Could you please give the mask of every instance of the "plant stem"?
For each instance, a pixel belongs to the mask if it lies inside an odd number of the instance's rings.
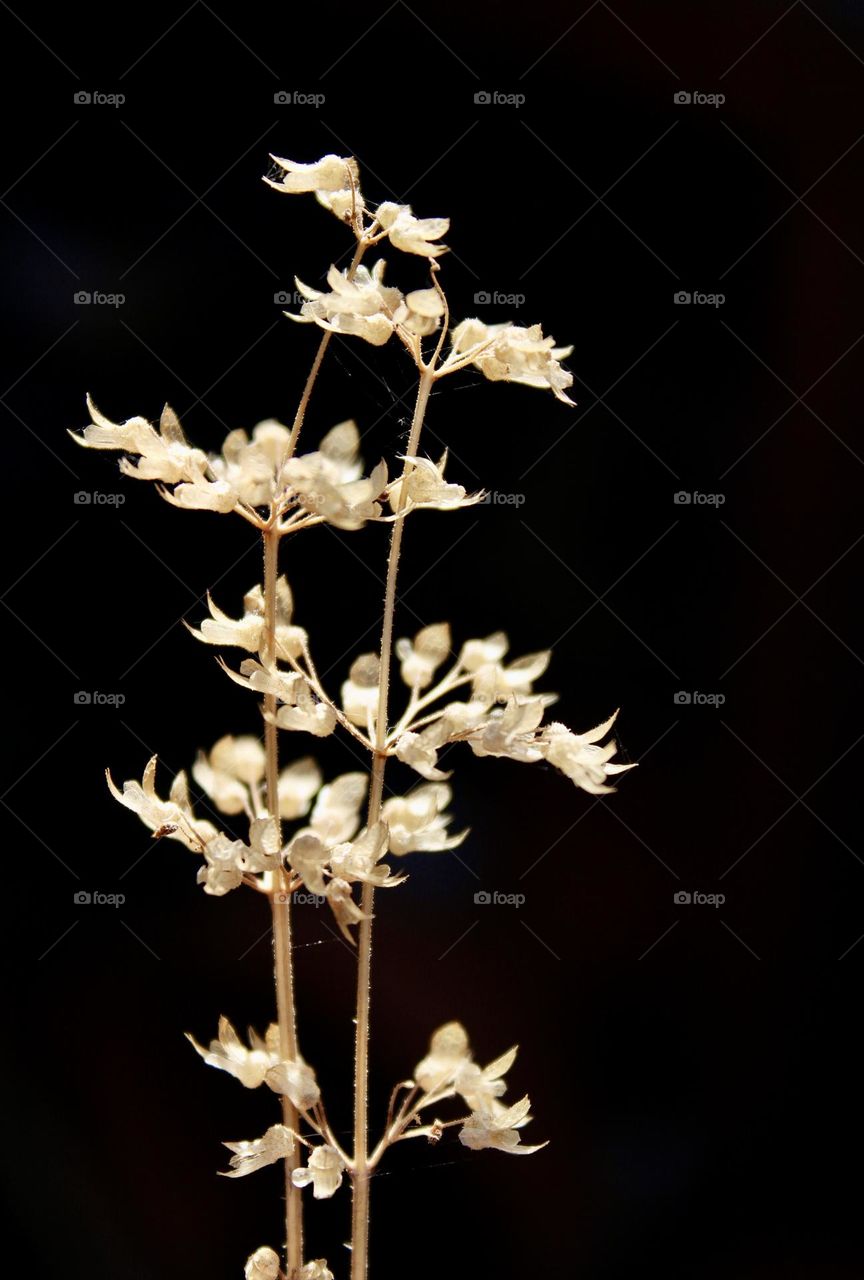
[[[353,1176],[351,1280],[367,1280],[368,1270],[369,1207],[368,1082],[372,936],[374,889],[369,883],[363,885],[361,906],[364,916],[359,925],[355,1055],[354,1164]],[[387,715],[397,577],[405,519],[397,519],[392,525],[385,592],[380,654],[379,689],[375,751],[371,777],[367,825],[373,825],[380,817],[386,761]],[[416,454],[434,376],[431,364],[422,369],[406,452],[410,457]],[[403,469],[398,510],[403,506],[410,464],[406,463]]]
[[[273,925],[274,967],[281,1058],[297,1060],[296,1013],[294,991],[291,917],[291,900],[286,876],[281,864],[275,875],[271,904]],[[286,1231],[286,1258],[287,1280],[296,1280],[303,1263],[302,1191],[292,1183],[292,1171],[300,1165],[299,1145],[295,1142],[285,1161]],[[264,596],[265,618],[262,658],[266,662],[275,660],[276,603],[279,533],[272,522],[263,532],[264,554]],[[267,810],[280,829],[278,787],[278,730],[273,718],[276,712],[276,698],[269,694],[265,699],[265,741]],[[283,1124],[296,1133],[299,1114],[288,1098],[282,1095]]]
[[[330,329],[323,333],[295,415],[285,453],[285,459],[291,458],[296,450],[297,440],[304,421],[307,407],[325,354],[333,335]],[[359,239],[347,273],[348,278],[352,279],[367,246],[367,241]]]

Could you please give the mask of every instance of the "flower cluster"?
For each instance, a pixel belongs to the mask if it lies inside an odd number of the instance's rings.
[[[574,403],[565,393],[574,381],[572,375],[561,367],[560,361],[572,354],[572,346],[557,348],[552,337],[544,337],[540,325],[521,327],[508,323],[489,325],[473,317],[463,321],[453,329],[451,336],[452,353],[442,369],[473,365],[489,380],[519,383],[530,387],[551,389],[556,398],[570,406]]]
[[[218,1038],[211,1041],[206,1050],[187,1032],[187,1038],[206,1063],[231,1075],[247,1088],[255,1088],[265,1083],[276,1093],[287,1096],[300,1113],[310,1111],[320,1101],[320,1093],[314,1072],[302,1059],[285,1059],[280,1052],[279,1027],[271,1023],[263,1039],[250,1028],[249,1034],[250,1046],[244,1044],[227,1018],[223,1017],[219,1019]]]
[[[455,1096],[461,1097],[471,1112],[461,1124],[460,1141],[471,1149],[494,1148],[514,1154],[531,1154],[547,1144],[527,1146],[521,1144],[518,1130],[530,1121],[530,1103],[527,1097],[508,1107],[499,1100],[506,1090],[505,1075],[513,1065],[517,1051],[515,1046],[482,1069],[473,1060],[466,1031],[459,1022],[451,1022],[439,1028],[432,1036],[428,1055],[414,1069],[414,1083],[423,1093],[418,1110]]]
[[[396,287],[383,285],[385,262],[380,258],[370,269],[357,260],[344,272],[331,265],[327,275],[328,291],[318,290],[296,279],[296,287],[304,299],[299,314],[290,318],[336,333],[358,337],[375,346],[383,345],[395,333],[420,362],[419,340],[437,331],[447,309],[439,287],[405,293]],[[396,250],[434,260],[447,250],[439,241],[449,229],[448,218],[416,218],[410,206],[386,200],[370,211],[360,192],[359,170],[355,159],[331,154],[310,165],[271,156],[281,173],[277,180],[265,179],[273,189],[293,194],[310,193],[354,229],[360,252],[386,238]],[[515,382],[532,387],[551,389],[556,398],[569,405],[574,403],[566,394],[574,379],[559,363],[570,355],[573,347],[556,347],[553,338],[544,336],[540,324],[524,327],[507,322],[490,325],[470,317],[452,328],[450,354],[434,375],[439,377],[473,365],[490,380]]]
[[[245,1280],[279,1280],[282,1276],[279,1255],[269,1246],[262,1246],[249,1257],[245,1265]],[[334,1280],[333,1274],[329,1269],[324,1258],[305,1263],[299,1270],[297,1280]]]
[[[582,735],[545,716],[557,695],[535,691],[551,660],[549,650],[510,659],[504,632],[469,640],[455,653],[449,623],[435,623],[391,645],[402,520],[416,509],[457,510],[485,499],[445,476],[448,456],[422,457],[419,435],[437,379],[474,368],[486,378],[545,390],[567,405],[574,377],[561,365],[573,348],[559,347],[541,328],[469,318],[454,324],[439,278],[448,218],[416,216],[407,203],[366,201],[356,159],[329,154],[309,164],[274,156],[268,186],[286,194],[309,193],[352,232],[357,243],[349,267],[330,266],[321,288],[296,281],[302,300],[294,320],[324,331],[291,428],[271,419],[229,433],[216,454],[192,446],[168,405],[156,424],[140,417],[114,424],[88,400],[91,422],[74,438],[81,447],[119,452],[122,473],[155,482],[163,499],[180,508],[238,514],[263,534],[264,582],[245,593],[241,616],[228,615],[207,595],[209,616],[188,630],[202,644],[242,650],[238,665],[218,660],[231,681],[260,697],[265,736],[225,736],[197,756],[190,775],[201,793],[195,809],[185,772],[178,773],[164,799],[156,791],[157,757],[148,762],[141,781],[108,782],[112,795],[158,837],[178,840],[199,857],[198,883],[217,898],[243,885],[269,896],[273,910],[279,1023],[242,1038],[224,1015],[209,1045],[187,1038],[204,1062],[252,1089],[265,1086],[282,1099],[282,1119],[256,1139],[224,1143],[232,1154],[226,1176],[236,1178],[285,1159],[289,1280],[334,1280],[325,1260],[303,1261],[299,1189],[311,1186],[314,1199],[331,1198],[347,1176],[354,1177],[355,1219],[364,1222],[368,1177],[392,1142],[420,1136],[436,1142],[452,1124],[467,1148],[531,1154],[547,1144],[523,1145],[520,1132],[531,1120],[529,1098],[503,1102],[517,1050],[512,1048],[484,1066],[475,1061],[464,1026],[453,1021],[437,1029],[411,1080],[399,1082],[391,1096],[384,1132],[376,1147],[369,1146],[361,1080],[368,1054],[367,1008],[374,890],[396,887],[407,879],[385,859],[456,849],[469,832],[452,832],[451,793],[441,756],[450,745],[466,741],[474,754],[552,765],[591,795],[610,792],[609,778],[633,766],[615,762],[614,715]],[[370,522],[389,522],[391,531],[381,648],[355,657],[335,699],[326,692],[313,660],[310,635],[295,621],[291,587],[278,571],[281,536],[320,524],[354,532]],[[297,1049],[290,899],[301,888],[327,902],[340,932],[350,941],[359,922],[355,1150],[346,1152],[329,1123],[316,1076]],[[406,348],[420,376],[414,417],[395,478],[383,460],[366,474],[356,422],[343,420],[326,432],[315,450],[297,453],[298,438],[316,378],[332,334],[381,347],[393,337]],[[340,727],[373,756],[372,772],[346,772],[327,782],[309,755],[279,768],[278,729],[325,738]],[[385,283],[385,260],[362,261],[368,250],[385,242],[403,268],[412,255],[429,271],[424,288]],[[286,1280],[277,1252],[262,1245],[245,1262],[245,1280]],[[409,765],[422,779],[407,795],[385,795],[384,770],[388,756]],[[390,658],[404,685],[401,714],[391,715]],[[457,1119],[423,1121],[437,1104],[460,1100]],[[365,1259],[365,1242],[357,1230],[355,1260]]]
[[[126,455],[120,460],[121,471],[134,477],[159,482],[159,493],[169,502],[183,508],[227,513],[236,512],[260,526],[260,508],[286,517],[285,531],[325,521],[339,528],[353,530],[381,515],[378,499],[387,488],[387,469],[383,461],[365,478],[359,456],[359,432],[353,420],[339,423],[324,436],[317,451],[299,457],[291,453],[291,431],[273,419],[257,424],[250,438],[244,430],[230,431],[219,454],[208,454],[189,445],[175,413],[166,405],[158,429],[141,416],[116,425],[101,414],[88,395],[87,401],[92,421],[80,435],[69,432],[79,445],[89,448],[118,451],[139,459],[134,465]]]
[[[219,897],[245,883],[266,893],[274,892],[280,867],[290,872],[289,890],[303,887],[326,899],[343,934],[352,942],[350,928],[364,917],[352,894],[352,885],[366,883],[380,889],[400,885],[406,877],[393,875],[383,859],[389,851],[399,856],[418,851],[435,852],[456,847],[468,833],[448,836],[449,815],[443,812],[450,799],[450,789],[440,785],[422,787],[405,797],[391,797],[384,806],[381,820],[367,827],[360,826],[368,779],[364,773],[345,773],[324,786],[316,761],[305,757],[284,768],[278,776],[279,818],[284,820],[309,819],[283,845],[277,820],[268,813],[263,796],[266,756],[258,738],[225,736],[207,753],[200,753],[192,770],[194,780],[218,810],[229,816],[245,815],[248,820],[247,841],[230,837],[210,821],[198,818],[192,809],[186,773],[177,774],[167,800],[160,799],[155,790],[156,756],[148,762],[142,782],[128,781],[119,790],[108,774],[110,791],[119,802],[137,814],[156,836],[175,838],[205,858],[197,876],[206,893]],[[226,1060],[212,1063],[230,1069],[225,1062],[234,1061],[227,1047],[233,1034],[228,1026],[222,1053],[211,1044],[211,1052]]]
[[[430,782],[443,782],[449,775],[439,768],[439,753],[449,744],[465,740],[477,756],[499,756],[530,764],[543,759],[563,772],[580,788],[594,795],[613,791],[606,781],[608,777],[634,766],[611,762],[618,749],[614,740],[598,745],[610,732],[618,712],[588,732],[577,735],[560,722],[542,724],[546,708],[557,700],[557,695],[533,692],[533,684],[545,671],[551,655],[545,650],[505,663],[508,641],[503,631],[465,644],[451,669],[427,693],[438,669],[450,653],[450,632],[445,623],[423,628],[412,640],[400,639],[395,650],[401,661],[401,677],[412,691],[408,707],[390,736],[391,752]],[[452,700],[434,709],[429,709],[459,687],[470,687],[467,700]]]
[[[234,1153],[229,1161],[231,1168],[224,1176],[235,1177],[246,1176],[291,1154],[297,1135],[283,1124],[270,1126],[261,1138],[249,1141],[225,1142],[225,1146]],[[330,1198],[341,1185],[346,1164],[340,1153],[327,1142],[313,1145],[306,1166],[292,1170],[292,1181],[297,1188],[312,1185],[314,1199]]]

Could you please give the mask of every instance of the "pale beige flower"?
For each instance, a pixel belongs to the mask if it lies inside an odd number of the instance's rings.
[[[441,294],[434,287],[410,292],[404,299],[404,307],[397,312],[395,317],[399,325],[413,335],[419,337],[427,336],[437,331],[440,326],[441,317],[445,314],[445,306]]]
[[[367,520],[378,518],[381,505],[376,501],[387,487],[387,470],[385,462],[378,463],[368,478],[362,478],[362,464],[359,457],[359,433],[355,423],[349,420],[334,427],[322,440],[318,451],[290,459],[283,468],[286,482],[301,505],[309,514],[318,516],[337,527],[349,530],[359,529]]]
[[[192,770],[192,776],[221,812],[232,815],[244,812],[251,816],[253,809],[252,791],[264,778],[266,756],[263,747],[258,739],[247,734],[237,738],[227,735],[213,745],[209,756],[200,751]]]
[[[451,835],[446,831],[452,816],[444,812],[451,800],[451,788],[439,782],[419,786],[406,796],[387,798],[382,807],[382,816],[389,826],[389,850],[397,857],[413,852],[438,852],[458,847],[468,835],[467,829],[456,835]]]
[[[281,177],[275,181],[265,177],[264,181],[273,189],[291,194],[314,193],[319,202],[341,219],[350,218],[354,207],[359,213],[363,208],[363,202],[359,187],[359,169],[355,158],[329,154],[313,164],[303,164],[271,155],[271,159],[283,171]]]
[[[426,626],[416,633],[413,640],[402,638],[396,641],[395,652],[401,663],[400,672],[402,680],[410,688],[421,691],[430,685],[437,669],[446,659],[451,651],[451,631],[448,623],[440,623]]]
[[[160,800],[155,791],[155,779],[157,760],[155,755],[148,761],[141,784],[134,780],[125,781],[121,790],[116,787],[109,771],[105,771],[109,788],[116,801],[136,814],[147,827],[159,837],[173,838],[185,844],[187,848],[200,853],[206,843],[217,835],[217,827],[205,820],[196,819],[191,806],[186,775],[182,771],[175,776],[167,801]]]
[[[121,804],[135,812],[157,838],[167,837],[179,840],[192,850],[204,856],[205,861],[199,870],[197,880],[208,894],[220,896],[241,885],[244,871],[261,868],[264,851],[259,839],[253,849],[238,840],[232,840],[208,821],[196,818],[191,806],[186,775],[182,772],[177,775],[172,785],[168,801],[161,800],[155,793],[156,756],[148,762],[141,784],[134,780],[124,782],[122,791],[117,788],[108,772],[108,784],[112,794]]]
[[[483,639],[473,639],[465,642],[459,656],[459,665],[467,671],[473,673],[489,663],[498,663],[507,651],[509,645],[508,636],[504,632],[499,631]]]
[[[79,435],[73,432],[69,433],[76,442],[84,447],[115,450],[138,457],[139,461],[135,466],[125,458],[121,459],[121,471],[135,478],[153,480],[174,484],[187,480],[193,482],[207,464],[206,454],[189,446],[175,413],[167,404],[163,409],[158,433],[146,419],[136,417],[119,424],[113,423],[99,412],[89,395],[86,402],[93,422]]]
[[[561,723],[552,723],[545,728],[541,740],[541,747],[548,762],[561,770],[580,788],[591,794],[607,794],[615,789],[604,782],[608,776],[627,771],[636,765],[610,763],[611,757],[617,753],[617,744],[612,740],[602,747],[596,745],[611,729],[617,717],[617,711],[608,720],[583,734],[575,734]]]
[[[438,769],[438,752],[449,743],[467,738],[485,724],[489,715],[487,703],[474,700],[469,702],[453,701],[445,707],[439,718],[418,733],[410,730],[401,733],[395,744],[395,755],[429,781],[445,781],[451,775]]]
[[[454,1021],[443,1025],[434,1032],[431,1038],[429,1052],[414,1069],[414,1080],[425,1093],[432,1093],[451,1084],[459,1069],[471,1060],[468,1035],[464,1027],[458,1022]]]
[[[419,219],[414,216],[410,205],[403,205],[388,201],[379,205],[376,214],[378,222],[385,231],[392,245],[399,250],[432,258],[437,257],[447,251],[447,246],[429,243],[437,240],[449,230],[449,218],[431,218]]]
[[[262,585],[258,584],[244,595],[244,613],[241,619],[232,619],[216,606],[208,593],[207,599],[211,617],[203,621],[197,631],[186,623],[187,628],[195,638],[207,644],[242,648],[249,652],[260,653],[264,643],[265,619]],[[275,655],[279,660],[299,659],[308,643],[308,636],[304,629],[293,624],[293,596],[286,578],[280,574],[276,587]]]
[[[320,1100],[320,1092],[314,1070],[299,1058],[295,1060],[285,1059],[270,1067],[265,1076],[266,1083],[276,1093],[286,1096],[300,1112],[312,1110]]]
[[[310,892],[319,895],[325,895],[327,891],[327,884],[324,877],[325,870],[329,862],[331,850],[315,832],[305,831],[296,834],[285,848],[286,859],[291,868]]]
[[[467,740],[476,755],[505,757],[522,762],[531,763],[543,758],[544,752],[538,744],[536,731],[542,719],[546,705],[546,699],[541,696],[525,697],[511,696],[505,706],[493,708],[485,722],[468,736]]]
[[[334,732],[337,721],[335,711],[331,705],[317,699],[305,680],[301,678],[292,687],[294,701],[291,705],[280,706],[276,715],[275,722],[280,728],[293,731],[307,732],[317,737],[326,737]]]
[[[304,757],[293,762],[281,771],[278,777],[279,816],[284,820],[291,820],[304,816],[308,812],[313,799],[321,790],[322,776],[316,761],[311,757]]]
[[[547,650],[524,656],[505,666],[499,662],[486,663],[475,670],[472,683],[473,697],[491,704],[497,701],[505,701],[513,694],[531,694],[533,683],[545,673],[551,657],[551,651]]]
[[[341,1185],[345,1165],[339,1153],[330,1144],[323,1144],[314,1147],[308,1159],[306,1167],[292,1170],[292,1182],[297,1187],[303,1187],[312,1184],[314,1199],[330,1198]]]
[[[247,1088],[255,1088],[263,1083],[269,1071],[279,1063],[279,1029],[272,1023],[263,1039],[250,1027],[249,1032],[250,1047],[246,1047],[227,1018],[223,1016],[219,1018],[218,1039],[212,1040],[208,1049],[203,1048],[189,1033],[185,1036],[207,1064],[231,1074]]]
[[[251,873],[275,872],[280,865],[281,855],[281,839],[279,826],[275,818],[265,816],[251,820],[249,831],[249,847],[244,853],[241,870]]]
[[[424,457],[402,455],[401,459],[406,465],[406,474],[392,481],[387,488],[387,498],[392,511],[397,512],[409,511],[416,508],[435,509],[447,511],[474,505],[484,500],[483,490],[469,496],[463,485],[445,482],[444,475],[448,454],[446,449],[437,463]]]
[[[256,424],[251,439],[243,429],[231,431],[223,443],[221,453],[208,458],[210,470],[216,481],[224,484],[242,501],[251,507],[266,506],[279,500],[283,493],[282,466],[289,445],[290,433],[288,428],[275,420],[269,419]]]
[[[380,664],[378,654],[368,653],[359,656],[352,664],[348,678],[341,686],[341,703],[346,716],[353,723],[365,728],[370,721],[374,723],[377,710],[379,693],[378,689]]]
[[[507,1088],[503,1078],[515,1060],[517,1049],[512,1048],[482,1069],[473,1060],[466,1031],[459,1022],[451,1022],[437,1029],[431,1039],[429,1053],[415,1068],[414,1080],[426,1094],[433,1095],[446,1089],[461,1094],[472,1111],[484,1110],[501,1111],[507,1110],[497,1101]]]
[[[406,877],[392,877],[388,866],[380,861],[388,852],[388,830],[385,821],[363,830],[355,839],[329,845],[313,828],[306,828],[296,834],[286,847],[285,856],[293,872],[299,877],[310,892],[326,897],[343,932],[349,937],[347,926],[362,918],[351,897],[351,884],[364,881],[378,888],[395,887]]]
[[[513,1047],[483,1068],[472,1061],[461,1064],[453,1079],[453,1087],[473,1111],[488,1110],[495,1112],[506,1109],[498,1100],[506,1090],[505,1076],[515,1060],[517,1048]]]
[[[392,876],[390,867],[380,862],[388,851],[389,832],[386,822],[379,821],[360,833],[355,840],[338,845],[331,851],[330,864],[333,875],[347,883],[362,882],[371,884],[377,888],[394,887],[404,881],[405,876]]]
[[[279,1256],[273,1249],[263,1245],[253,1253],[247,1260],[244,1270],[246,1280],[278,1280],[281,1273]]]
[[[222,1175],[228,1177],[239,1177],[247,1175],[288,1156],[293,1151],[295,1138],[291,1130],[280,1123],[270,1127],[261,1138],[254,1140],[222,1143],[234,1153],[229,1162],[231,1170]]]
[[[274,698],[290,707],[295,706],[302,691],[308,686],[304,676],[294,671],[283,671],[272,662],[260,662],[252,658],[241,661],[239,673],[232,670],[220,659],[220,664],[225,672],[233,682],[249,690]]]
[[[353,838],[360,826],[361,810],[365,800],[368,787],[368,774],[359,772],[352,772],[341,775],[322,787],[316,799],[310,821],[310,827],[329,848]]]
[[[471,1114],[460,1131],[459,1137],[462,1144],[473,1150],[490,1148],[513,1154],[524,1155],[531,1154],[545,1147],[546,1143],[529,1146],[521,1145],[519,1129],[530,1121],[530,1101],[527,1095],[513,1106],[500,1111],[483,1108]]]
[[[215,896],[221,896],[240,886],[250,850],[242,841],[232,840],[221,832],[207,841],[202,851],[206,862],[198,871],[197,882],[203,886],[205,893]]]
[[[438,768],[438,752],[444,743],[441,739],[440,722],[430,726],[421,733],[407,730],[401,733],[395,744],[395,754],[397,759],[411,767],[423,777],[431,781],[445,781],[451,774]]]
[[[334,1275],[328,1267],[325,1259],[318,1259],[305,1264],[300,1270],[298,1280],[334,1280]]]
[[[557,348],[552,337],[544,337],[541,326],[520,327],[509,323],[488,325],[477,318],[463,320],[451,333],[452,353],[447,362],[458,367],[470,362],[490,380],[514,382],[533,387],[551,389],[556,398],[569,405],[574,403],[565,393],[574,381],[572,375],[561,367],[560,361],[571,355],[572,347]]]
[[[338,926],[347,940],[353,944],[354,939],[350,931],[350,927],[367,918],[354,900],[352,894],[351,885],[340,877],[335,877],[329,881],[326,890],[326,896]]]
[[[208,510],[218,513],[225,514],[234,511],[239,501],[239,494],[226,480],[210,479],[205,472],[210,463],[199,463],[195,461],[188,468],[188,480],[176,485],[173,491],[160,486],[159,491],[162,497],[171,504],[181,508],[193,510]]]
[[[331,265],[327,277],[329,291],[317,290],[296,279],[297,289],[304,299],[299,315],[287,313],[291,319],[303,323],[316,323],[323,329],[344,335],[359,337],[376,347],[385,344],[395,330],[398,315],[408,316],[400,289],[383,285],[383,276],[387,264],[380,258],[371,269],[361,264],[354,269],[353,274]]]

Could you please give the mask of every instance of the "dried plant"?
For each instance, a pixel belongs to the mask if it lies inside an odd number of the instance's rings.
[[[251,1088],[267,1085],[281,1100],[281,1120],[254,1141],[230,1142],[229,1177],[244,1176],[267,1164],[284,1161],[286,1205],[285,1262],[271,1247],[261,1247],[246,1261],[246,1280],[332,1280],[325,1260],[304,1260],[302,1195],[308,1185],[317,1200],[335,1195],[347,1174],[352,1187],[351,1279],[368,1276],[369,1179],[392,1144],[421,1136],[434,1144],[454,1125],[464,1146],[525,1155],[546,1145],[523,1145],[520,1131],[530,1120],[528,1099],[502,1102],[515,1047],[484,1067],[474,1062],[466,1030],[454,1021],[433,1032],[428,1054],[393,1090],[382,1133],[370,1143],[367,1100],[372,936],[376,893],[405,883],[385,857],[453,849],[468,833],[449,834],[450,774],[440,768],[439,754],[447,745],[464,741],[476,755],[550,762],[587,793],[609,792],[608,777],[631,766],[612,763],[616,743],[608,738],[615,716],[583,735],[544,718],[556,696],[533,691],[551,656],[542,651],[508,662],[506,634],[464,640],[455,652],[449,624],[441,622],[393,644],[397,575],[407,517],[422,509],[453,512],[483,500],[445,477],[447,454],[435,462],[420,451],[430,392],[444,378],[473,366],[488,378],[548,389],[566,405],[572,379],[559,362],[568,354],[540,329],[466,319],[453,327],[438,265],[449,220],[416,217],[409,206],[386,202],[370,208],[361,194],[356,160],[329,155],[309,166],[277,158],[267,183],[281,193],[311,193],[352,232],[357,245],[348,269],[329,268],[326,291],[296,283],[304,302],[292,319],[324,330],[292,424],[263,421],[251,433],[231,431],[218,455],[190,446],[173,411],[166,405],[157,426],[140,416],[116,425],[88,402],[92,421],[75,440],[84,447],[119,451],[124,474],[156,483],[160,496],[178,507],[237,515],[261,533],[264,580],[246,593],[240,618],[227,614],[209,599],[210,616],[188,630],[201,643],[246,651],[238,669],[219,659],[228,678],[262,697],[263,736],[224,736],[192,765],[192,778],[222,814],[249,820],[246,840],[234,838],[194,812],[185,772],[176,775],[164,800],[157,792],[155,756],[140,781],[107,782],[116,800],[137,814],[154,835],[179,841],[201,858],[197,880],[215,897],[244,886],[267,897],[272,912],[277,1021],[245,1044],[224,1016],[208,1048],[190,1040],[203,1059]],[[358,655],[337,698],[324,688],[313,658],[314,618],[295,623],[292,592],[278,565],[282,539],[325,522],[349,532],[376,521],[391,525],[379,652]],[[313,1067],[302,1057],[295,1018],[291,897],[301,888],[326,900],[342,933],[357,949],[353,1141],[346,1151],[333,1132]],[[395,480],[383,461],[364,476],[356,423],[343,421],[327,432],[314,451],[300,454],[297,447],[313,388],[334,333],[380,346],[394,338],[405,347],[418,372],[414,416]],[[325,783],[314,759],[304,756],[279,769],[279,731],[325,737],[340,729],[369,752],[369,773],[350,772]],[[363,257],[385,239],[398,252],[427,259],[430,285],[408,293],[384,283],[384,259],[367,268]],[[383,799],[386,763],[395,756],[424,780],[403,796]],[[397,712],[391,708],[394,656],[407,693]]]

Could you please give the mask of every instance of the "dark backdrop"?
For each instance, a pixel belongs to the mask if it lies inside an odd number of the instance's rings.
[[[173,404],[196,443],[216,448],[226,429],[293,412],[317,337],[286,322],[273,298],[299,275],[314,284],[347,247],[344,231],[311,200],[286,200],[262,185],[268,150],[309,161],[330,150],[358,155],[372,198],[408,198],[419,213],[453,218],[443,276],[456,313],[537,322],[574,347],[575,411],[531,390],[456,379],[432,399],[427,447],[450,444],[452,478],[525,500],[410,520],[398,633],[447,617],[460,639],[507,627],[515,654],[552,644],[561,719],[585,729],[619,705],[622,754],[640,763],[614,797],[594,802],[550,769],[458,758],[456,816],[473,830],[459,857],[417,858],[409,884],[380,903],[374,1001],[374,1097],[380,1117],[388,1084],[411,1070],[435,1024],[461,1017],[484,1062],[518,1039],[512,1097],[530,1089],[536,1118],[525,1139],[552,1143],[529,1161],[409,1143],[374,1181],[372,1273],[384,1277],[567,1275],[610,1280],[641,1274],[724,1280],[860,1276],[860,1002],[864,893],[855,799],[861,744],[857,611],[862,539],[860,413],[864,23],[856,3],[609,3],[353,8],[196,3],[130,9],[4,5],[5,516],[6,764],[6,1149],[3,1166],[18,1233],[40,1275],[236,1278],[250,1249],[280,1239],[279,1172],[228,1183],[220,1139],[256,1136],[274,1117],[271,1101],[201,1068],[181,1034],[211,1035],[219,1012],[262,1028],[272,1014],[266,905],[241,894],[207,900],[180,845],[159,846],[106,795],[100,770],[137,777],[152,750],[173,773],[224,732],[255,731],[256,710],[184,631],[209,586],[230,613],[258,574],[253,535],[237,520],[178,512],[64,435],[85,423],[85,390],[116,420]],[[344,677],[348,651],[379,615],[386,530],[314,531],[292,548],[289,575],[331,684]],[[412,371],[399,351],[338,341],[309,414],[307,441],[349,414],[360,422],[368,461],[398,452],[410,414]],[[347,1127],[354,961],[312,908],[300,913],[297,957],[304,1047]],[[346,1275],[347,1192],[309,1213],[311,1248]],[[393,280],[418,288],[423,264],[390,253]],[[349,750],[331,739],[318,752],[328,773],[353,766]],[[525,894],[520,908],[475,905],[478,890]],[[121,909],[75,904],[80,890],[125,894]],[[79,690],[123,693],[123,707],[75,704]],[[124,494],[121,508],[73,499],[94,491]],[[479,292],[522,295],[519,306],[475,303]],[[122,305],[75,303],[78,292],[123,295]],[[79,93],[124,94],[123,105],[74,102]],[[725,895],[720,907],[674,900],[694,893]]]

